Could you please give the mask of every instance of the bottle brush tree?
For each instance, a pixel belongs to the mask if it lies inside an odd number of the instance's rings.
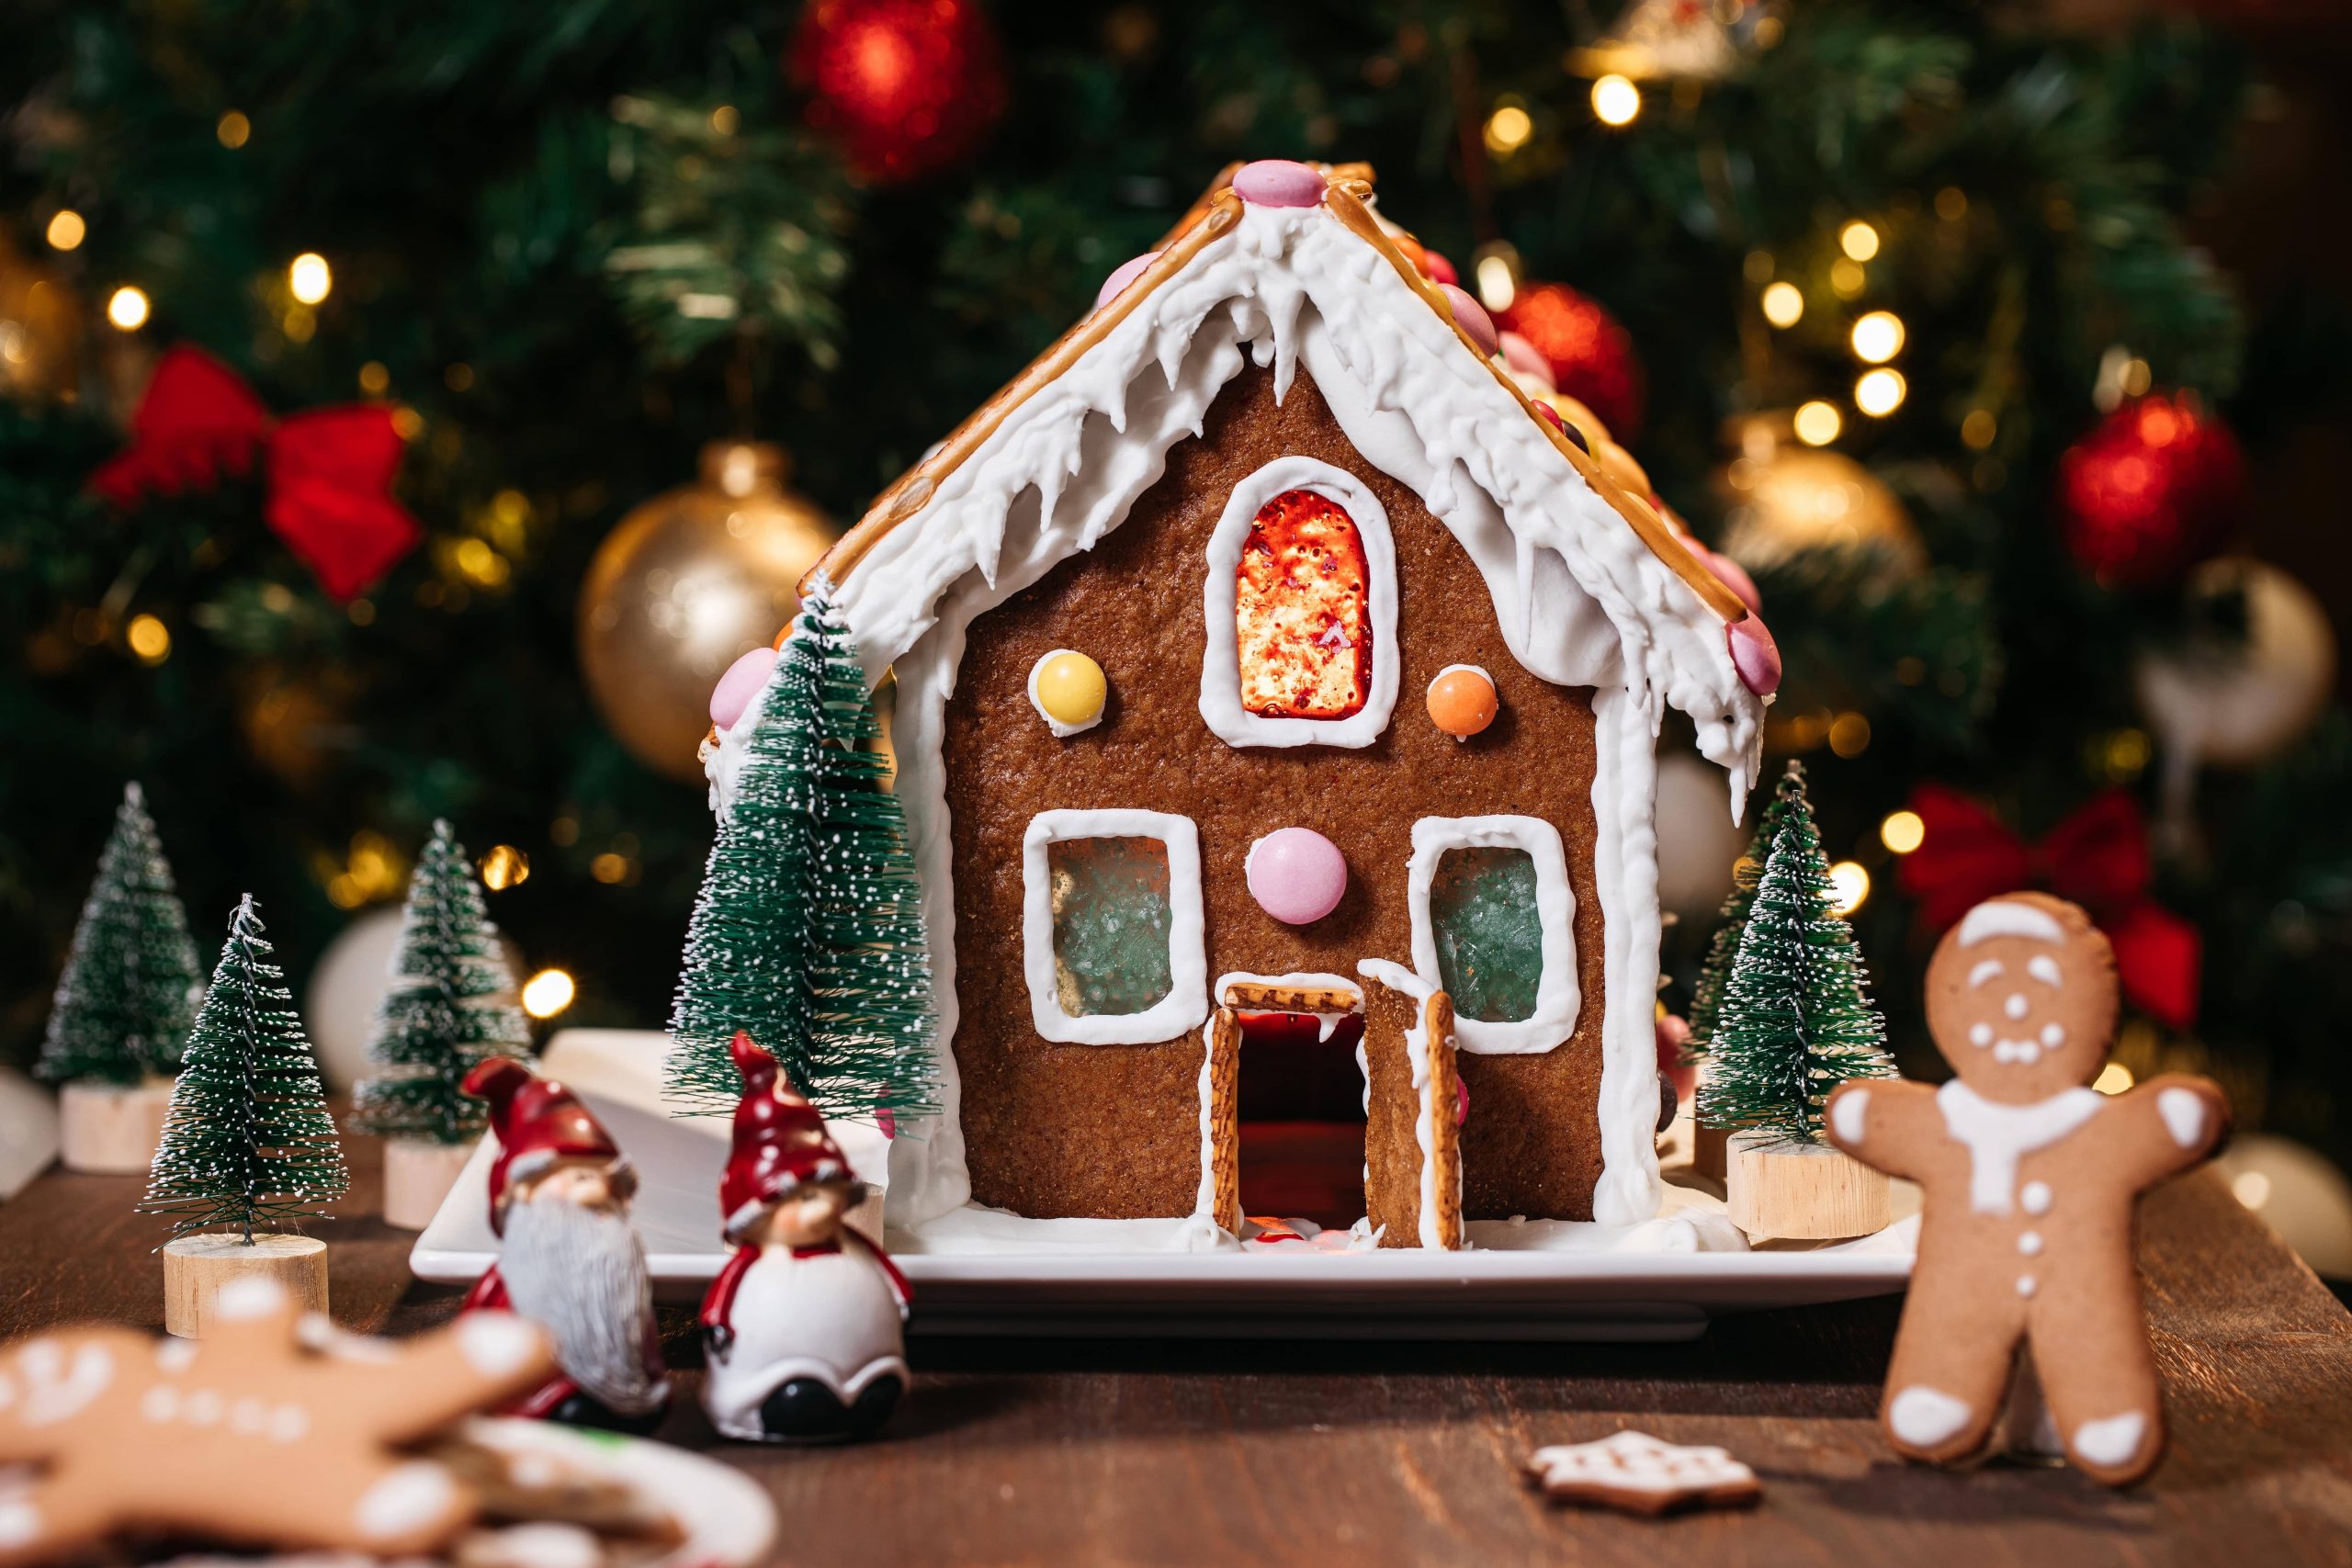
[[[531,1043],[527,1022],[516,1000],[515,986],[473,867],[446,820],[436,820],[410,882],[391,983],[379,1009],[368,1054],[378,1071],[357,1085],[351,1124],[356,1131],[447,1145],[469,1142],[487,1125],[486,1102],[463,1093],[461,1085],[473,1066],[492,1055],[526,1056]]]
[[[1839,1083],[1850,1078],[1893,1075],[1883,1021],[1869,999],[1866,970],[1849,926],[1836,908],[1836,897],[1809,806],[1800,789],[1775,799],[1782,813],[1757,882],[1713,1024],[1707,1074],[1698,1091],[1698,1119],[1710,1127],[1758,1130],[1788,1142],[1819,1142],[1823,1104]]]
[[[192,1030],[140,1209],[173,1216],[173,1236],[214,1227],[241,1231],[249,1245],[256,1228],[325,1213],[324,1205],[347,1190],[347,1175],[317,1066],[250,893],[232,914],[230,932]]]
[[[128,783],[76,927],[55,996],[36,1071],[51,1081],[134,1085],[150,1076],[175,1071],[202,987],[199,958],[140,784]]]
[[[920,893],[900,804],[888,787],[888,763],[855,647],[832,610],[831,584],[813,582],[757,705],[733,796],[722,817],[690,926],[673,1018],[667,1092],[690,1111],[724,1112],[736,1105],[741,1082],[727,1046],[739,1029],[774,1055],[788,1080],[831,1117],[866,1119],[936,1110],[930,968]]]

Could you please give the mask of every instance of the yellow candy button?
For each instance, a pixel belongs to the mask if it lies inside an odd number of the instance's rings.
[[[1085,653],[1061,649],[1046,655],[1033,670],[1030,693],[1037,709],[1059,733],[1070,733],[1095,724],[1102,713],[1107,693],[1107,681],[1100,665]]]

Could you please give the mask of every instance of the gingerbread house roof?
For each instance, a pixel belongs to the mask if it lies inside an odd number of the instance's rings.
[[[1316,170],[1322,188],[1261,202],[1222,177],[1138,275],[1074,326],[887,491],[819,564],[874,679],[943,621],[956,628],[1119,525],[1178,441],[1199,433],[1211,400],[1248,359],[1273,368],[1278,399],[1305,363],[1356,449],[1421,497],[1478,563],[1512,653],[1533,673],[1558,683],[1643,690],[1693,718],[1702,752],[1732,773],[1735,815],[1757,767],[1764,702],[1744,682],[1725,634],[1747,611],[1645,499],[1623,490],[1487,355],[1374,214],[1368,168]]]

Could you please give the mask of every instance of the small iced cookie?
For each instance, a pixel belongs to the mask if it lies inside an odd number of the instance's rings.
[[[1761,1488],[1752,1470],[1719,1447],[1674,1445],[1641,1432],[1621,1431],[1596,1441],[1539,1448],[1527,1461],[1527,1472],[1551,1499],[1654,1517],[1685,1507],[1747,1507],[1761,1498]]]

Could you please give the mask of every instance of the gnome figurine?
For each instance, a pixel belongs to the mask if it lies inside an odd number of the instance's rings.
[[[815,1108],[781,1079],[775,1058],[739,1031],[729,1048],[745,1086],[733,1118],[731,1152],[719,1188],[724,1237],[736,1250],[706,1295],[700,1316],[708,1352],[703,1399],[713,1426],[730,1438],[775,1443],[807,1443],[866,1438],[885,1423],[910,1381],[900,1329],[910,1300],[908,1283],[885,1253],[845,1223],[865,1191]]]
[[[461,1310],[510,1310],[547,1329],[556,1347],[560,1373],[503,1413],[642,1434],[660,1423],[669,1398],[646,1262],[628,1214],[636,1174],[605,1129],[571,1090],[511,1058],[492,1057],[475,1066],[463,1083],[465,1092],[487,1100],[500,1151],[488,1179],[492,1224],[502,1242],[500,1258],[469,1292]]]

